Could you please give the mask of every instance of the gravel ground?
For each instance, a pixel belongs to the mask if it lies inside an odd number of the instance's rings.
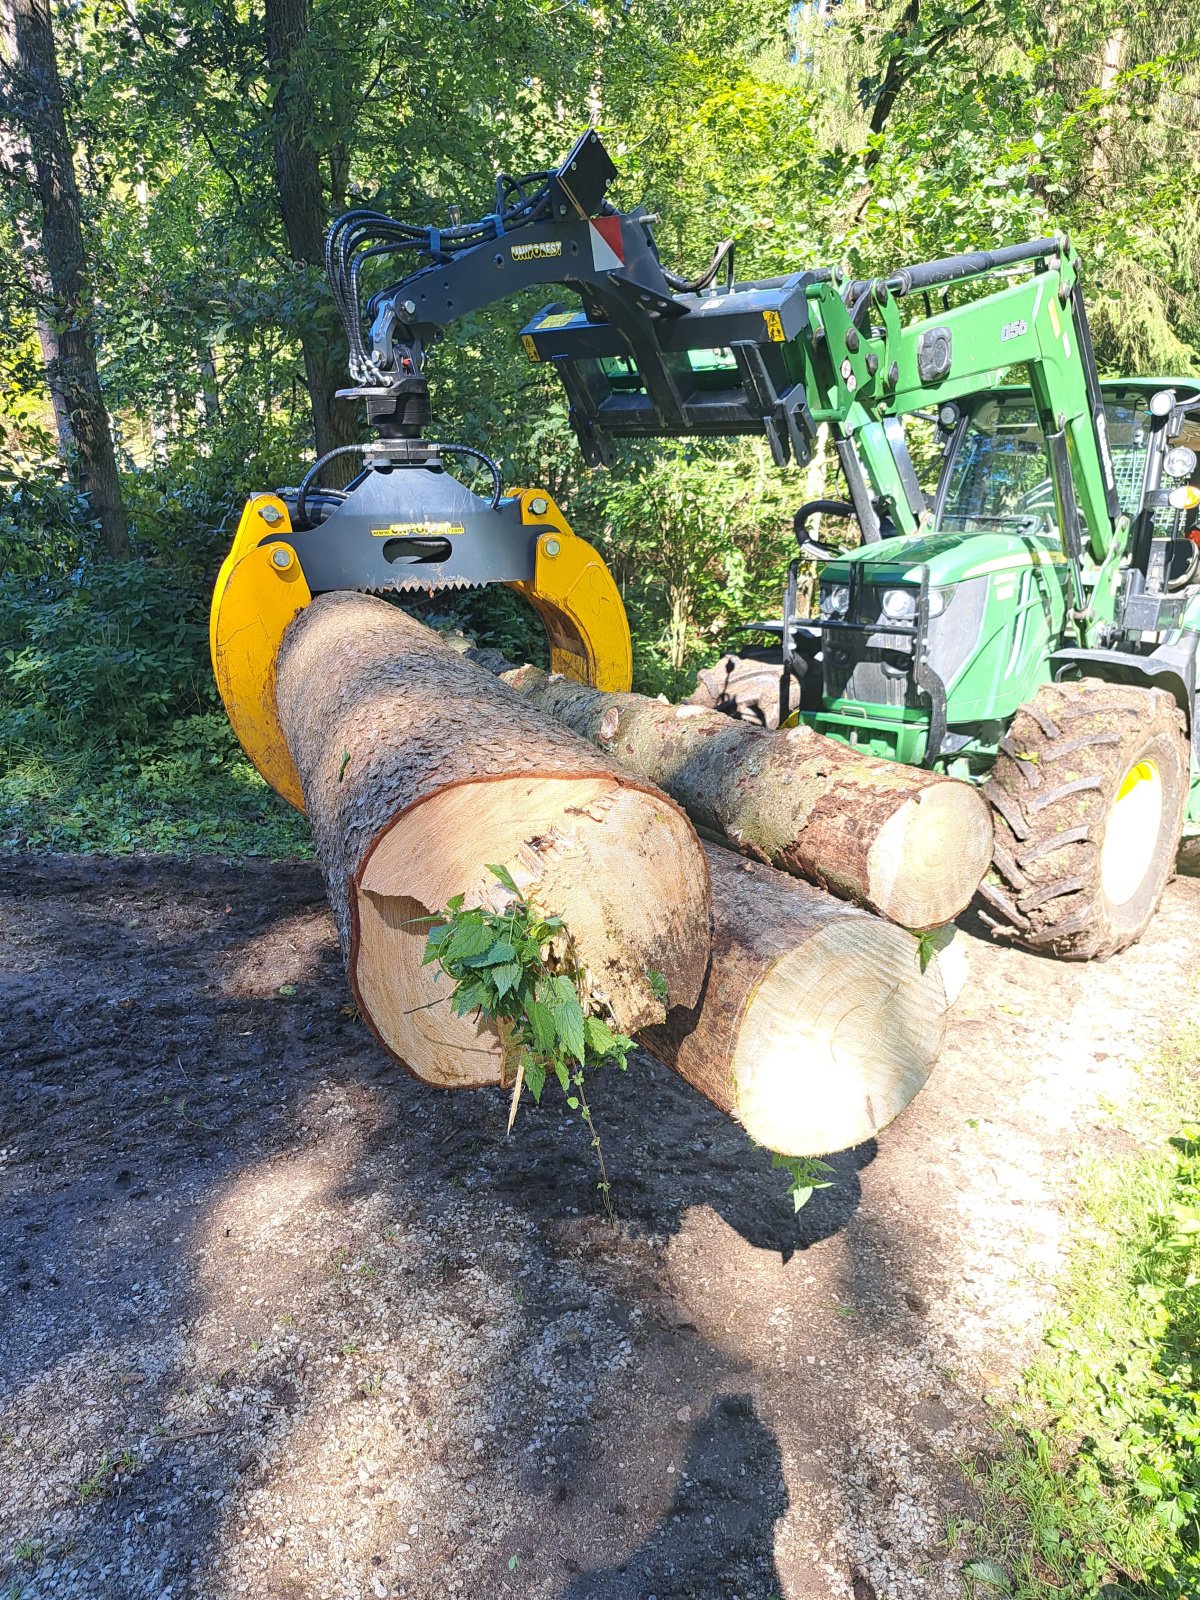
[[[315,869],[280,865],[0,856],[0,1189],[0,1579],[14,1600],[433,1600],[684,1600],[940,1600],[961,1594],[962,1548],[946,1546],[946,1526],[972,1510],[963,1465],[993,1447],[989,1413],[1027,1358],[1050,1308],[1073,1172],[1081,1149],[1127,1147],[1149,995],[1171,994],[1200,955],[1200,884],[1178,880],[1144,943],[1104,966],[1060,966],[964,936],[971,968],[943,1058],[926,1090],[881,1141],[835,1159],[836,1181],[796,1217],[765,1155],[668,1072],[641,1057],[593,1095],[621,1217],[615,1232],[598,1214],[589,1150],[575,1120],[526,1110],[505,1141],[505,1096],[430,1091],[382,1058],[352,1011]]]

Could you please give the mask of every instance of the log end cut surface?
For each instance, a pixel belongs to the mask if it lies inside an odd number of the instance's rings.
[[[496,1035],[450,1013],[450,981],[421,964],[431,918],[461,893],[467,905],[501,910],[509,897],[488,867],[503,866],[539,911],[561,917],[575,942],[575,953],[620,1031],[631,1032],[663,1017],[660,974],[672,1004],[693,1005],[702,988],[710,946],[710,884],[704,852],[683,810],[652,786],[620,772],[612,761],[468,661],[398,607],[366,594],[332,593],[319,596],[294,619],[281,644],[276,675],[276,708],[294,762],[350,978],[361,1012],[385,1047],[428,1083],[463,1087],[500,1081],[501,1053]]]
[[[947,778],[915,792],[906,803],[891,813],[871,845],[867,863],[869,904],[902,927],[925,930],[955,919],[970,902],[990,864],[993,845],[993,825],[989,806],[981,793],[966,782]]]
[[[501,908],[508,897],[486,865],[502,863],[532,903],[563,918],[596,992],[605,999],[619,1026],[633,1029],[662,1016],[650,971],[661,973],[670,994],[695,997],[699,966],[692,932],[707,925],[708,883],[701,854],[681,813],[668,803],[600,774],[575,778],[525,775],[454,785],[419,804],[379,837],[357,876],[350,976],[361,1007],[385,1046],[430,1082],[453,1088],[500,1083],[502,1063],[497,1037],[451,1012],[449,980],[421,964],[431,914],[460,892],[469,904]]]
[[[734,1112],[756,1142],[787,1155],[821,1155],[855,1145],[876,1135],[906,1107],[925,1083],[941,1048],[946,1024],[945,994],[935,961],[922,974],[913,937],[885,923],[849,918],[830,922],[805,943],[783,955],[767,972],[745,1008],[732,1062]]]

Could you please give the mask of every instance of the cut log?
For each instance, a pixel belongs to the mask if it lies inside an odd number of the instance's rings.
[[[968,905],[990,865],[993,838],[991,812],[984,797],[967,783],[868,756],[801,726],[780,732],[761,729],[698,706],[673,706],[634,694],[607,694],[526,665],[501,674],[527,700],[613,756],[626,771],[658,785],[683,805],[697,826],[745,854],[803,878],[910,929],[927,929],[952,920]]]
[[[296,767],[353,991],[361,1012],[384,1047],[426,1081],[450,1087],[500,1083],[504,1065],[495,1033],[450,1013],[448,980],[421,964],[429,916],[461,892],[469,905],[502,905],[507,896],[487,867],[505,864],[524,894],[566,921],[578,953],[618,1027],[628,1033],[664,1017],[656,973],[665,981],[671,1004],[694,1005],[703,985],[710,945],[710,887],[703,849],[683,811],[651,785],[630,775],[390,603],[364,595],[332,593],[320,597],[297,615],[283,639],[275,669],[279,722]]]
[[[639,1042],[747,1130],[758,1143],[780,1154],[818,1156],[850,1147],[874,1136],[905,1108],[925,1082],[942,1046],[948,1007],[936,955],[923,970],[915,936],[768,867],[745,861],[721,846],[706,845],[713,886],[714,934],[711,970],[698,1005],[671,1009],[665,1024],[642,1031]]]

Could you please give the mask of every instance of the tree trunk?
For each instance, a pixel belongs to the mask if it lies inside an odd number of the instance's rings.
[[[633,694],[606,694],[526,665],[502,675],[533,704],[597,744],[637,777],[658,784],[684,807],[697,825],[746,854],[801,877],[910,929],[930,928],[953,919],[968,905],[991,862],[992,824],[988,802],[968,784],[861,754],[802,726],[777,733],[754,727],[699,706],[672,706]]]
[[[266,44],[269,70],[280,81],[271,108],[277,193],[291,259],[320,273],[323,268],[326,213],[318,151],[311,137],[319,113],[312,87],[320,62],[306,59],[309,29],[308,0],[265,0]],[[301,326],[300,337],[318,456],[358,438],[354,404],[334,399],[336,390],[349,384],[346,353],[331,303],[323,296],[315,314]],[[345,458],[331,465],[322,481],[331,484],[345,483],[356,467]]]
[[[91,291],[88,279],[71,142],[66,125],[48,0],[6,0],[5,32],[8,61],[4,75],[3,115],[19,134],[5,141],[6,166],[25,167],[25,161],[12,159],[15,142],[27,145],[40,212],[40,254],[45,267],[44,280],[35,257],[30,279],[51,394],[62,439],[64,410],[78,485],[99,525],[104,549],[112,558],[128,558],[129,543],[109,420],[96,369]]]
[[[508,897],[487,867],[502,863],[542,910],[562,917],[617,1027],[628,1033],[666,1016],[653,974],[662,974],[671,1005],[695,1005],[703,984],[710,944],[710,889],[704,853],[683,811],[649,785],[620,772],[614,764],[395,607],[377,598],[335,592],[320,597],[298,615],[285,636],[277,661],[276,696],[281,725],[297,769],[353,992],[379,1042],[425,1081],[454,1088],[502,1081],[502,1055],[497,1035],[449,1012],[449,982],[421,963],[429,916],[461,892],[469,903],[502,905]]]
[[[711,968],[702,998],[693,1008],[673,1008],[664,1024],[642,1031],[638,1041],[744,1127],[759,1144],[783,1154],[816,1156],[847,1148],[874,1136],[901,1112],[926,1081],[943,1042],[948,1004],[936,957],[922,970],[917,940],[906,931],[831,898],[819,890],[711,844],[706,849],[713,886],[714,933]]]
[[[35,317],[36,329],[45,370],[55,424],[58,455],[63,462],[69,463],[76,448],[68,402],[62,386],[60,349],[57,330],[44,312],[46,300],[42,295]],[[38,279],[33,276],[33,259],[26,257],[30,261],[31,273],[30,280],[36,295]]]

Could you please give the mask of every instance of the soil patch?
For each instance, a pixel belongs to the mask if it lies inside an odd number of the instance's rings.
[[[1162,1005],[1200,955],[1200,884],[1179,880],[1143,943],[1107,964],[1076,968],[996,948],[966,932],[971,973],[932,1081],[881,1142],[835,1158],[837,1180],[796,1217],[764,1154],[683,1084],[642,1056],[593,1095],[622,1226],[603,1223],[583,1129],[550,1098],[505,1140],[506,1095],[428,1090],[383,1057],[353,1012],[316,869],[306,865],[0,856],[0,1264],[0,1570],[25,1600],[360,1600],[446,1596],[559,1600],[950,1600],[966,1552],[946,1550],[946,1526],[972,1505],[956,1463],[992,1447],[987,1408],[1028,1358],[1050,1305],[1074,1163],[1083,1147],[1129,1143],[1121,1121]]]

